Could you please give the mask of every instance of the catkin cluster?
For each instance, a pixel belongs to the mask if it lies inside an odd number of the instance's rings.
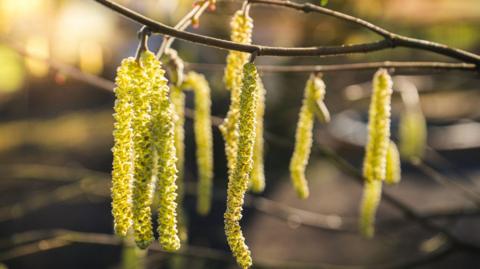
[[[251,174],[253,165],[253,155],[256,132],[256,118],[258,91],[258,86],[257,81],[258,75],[255,65],[251,63],[244,64],[242,85],[240,101],[240,114],[238,126],[239,133],[238,148],[236,155],[236,163],[235,168],[229,179],[227,193],[227,207],[224,216],[225,230],[229,246],[239,265],[243,268],[248,268],[252,265],[252,261],[249,249],[245,242],[245,239],[241,230],[240,221],[242,217],[241,213],[244,200],[244,196],[249,184],[249,178]]]
[[[193,72],[187,74],[185,83],[191,88],[193,89],[195,98],[194,103],[195,107],[194,120],[194,128],[196,147],[197,163],[199,179],[197,187],[197,212],[203,215],[205,215],[209,213],[211,207],[212,191],[213,167],[213,143],[211,123],[211,105],[210,88],[208,82],[203,75]]]
[[[299,197],[304,199],[309,196],[308,184],[305,175],[305,170],[309,159],[312,142],[312,131],[316,114],[320,121],[328,121],[329,115],[323,102],[325,91],[325,85],[321,78],[312,75],[306,84],[302,106],[299,115],[295,137],[295,148],[289,165],[292,183]]]
[[[386,177],[387,154],[390,142],[390,121],[391,107],[392,81],[390,76],[386,70],[381,69],[375,73],[373,81],[373,91],[369,111],[368,136],[364,161],[363,166],[363,174],[366,182],[365,183],[363,198],[361,208],[360,229],[363,235],[367,237],[372,237],[374,233],[374,225],[375,213],[381,197],[382,182]]]
[[[129,228],[133,225],[133,232],[136,244],[141,248],[146,248],[154,239],[151,217],[151,207],[155,188],[160,198],[158,228],[160,243],[165,250],[175,250],[179,248],[179,241],[177,233],[176,220],[176,158],[174,143],[174,126],[172,105],[168,97],[169,89],[160,63],[150,51],[142,53],[137,63],[132,57],[124,60],[118,71],[116,80],[117,84],[116,92],[114,144],[113,152],[114,158],[112,177],[113,182],[112,193],[112,204],[116,233],[125,236]]]
[[[226,59],[227,64],[225,70],[224,79],[227,89],[231,90],[230,105],[229,110],[224,122],[220,127],[220,130],[225,141],[225,150],[227,158],[227,163],[229,174],[233,171],[235,166],[238,138],[238,125],[242,79],[242,70],[244,65],[248,60],[250,54],[234,51],[230,51]],[[234,14],[230,24],[231,28],[231,40],[238,43],[248,44],[251,43],[251,39],[253,26],[253,22],[249,15],[240,10]]]

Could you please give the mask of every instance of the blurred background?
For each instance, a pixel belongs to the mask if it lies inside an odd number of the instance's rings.
[[[147,253],[140,253],[114,236],[109,198],[114,97],[111,91],[116,68],[123,58],[134,55],[138,42],[136,34],[140,26],[92,1],[78,0],[0,0],[0,268],[237,268],[230,256],[223,229],[223,213],[225,209],[226,169],[223,142],[218,129],[214,126],[215,184],[213,208],[209,216],[201,217],[195,211],[196,199],[193,185],[196,181],[195,149],[191,119],[186,120],[186,168],[187,195],[183,204],[187,222],[188,244],[180,255],[164,253],[155,248]],[[339,169],[325,151],[338,153],[357,169],[361,169],[372,71],[327,73],[323,76],[327,86],[326,103],[333,117],[330,125],[315,127],[315,139],[322,150],[313,150],[307,172],[311,195],[307,200],[298,200],[290,183],[288,167],[297,119],[307,73],[262,73],[267,92],[265,123],[266,131],[265,168],[267,187],[262,195],[248,195],[242,222],[248,243],[259,268],[389,268],[394,265],[413,267],[412,261],[424,261],[417,268],[480,268],[480,253],[472,251],[444,251],[448,243],[444,236],[420,227],[417,222],[406,219],[396,208],[383,200],[377,218],[377,236],[369,241],[355,231],[362,189],[349,174]],[[478,164],[480,137],[479,74],[464,72],[449,72],[416,76],[396,76],[393,104],[392,139],[398,141],[399,120],[406,107],[399,93],[408,88],[420,93],[419,106],[427,119],[428,131],[427,147],[421,163],[404,160],[402,182],[397,186],[385,187],[390,194],[430,220],[446,227],[461,240],[480,245],[480,168]],[[366,19],[397,33],[429,40],[480,53],[480,6],[477,0],[329,0],[328,7]],[[282,8],[255,6],[250,10],[255,23],[253,39],[255,43],[276,46],[334,45],[375,41],[378,37],[359,27],[317,14],[305,14]],[[228,108],[229,96],[223,85],[223,66],[227,52],[178,40],[173,45],[188,68],[205,74],[212,87],[212,114],[223,118]],[[322,58],[295,58],[261,57],[256,62],[261,65],[329,64],[394,60],[450,61],[445,58],[431,53],[406,49],[397,49],[367,54]],[[117,0],[122,4],[147,16],[170,25],[176,24],[192,7],[192,0]],[[229,39],[229,21],[232,14],[241,7],[242,1],[218,0],[216,10],[207,12],[201,17],[199,27],[188,31]],[[151,50],[157,50],[162,41],[162,36],[154,36],[148,41]],[[193,107],[193,97],[187,93],[187,107]]]

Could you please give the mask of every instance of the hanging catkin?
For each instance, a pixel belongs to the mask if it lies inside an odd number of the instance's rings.
[[[184,193],[184,156],[185,152],[184,147],[184,141],[185,133],[184,135],[185,112],[185,94],[182,88],[171,84],[170,89],[170,99],[173,105],[174,115],[174,137],[177,160],[176,166],[178,170],[177,178],[176,183],[177,181],[178,190],[177,192],[178,194],[177,200],[180,205],[183,199]]]
[[[400,158],[398,150],[394,142],[390,141],[388,148],[386,160],[386,171],[385,182],[388,184],[397,184],[401,179],[401,173]]]
[[[114,141],[114,147],[112,148],[113,156],[112,187],[111,191],[112,195],[112,213],[114,217],[114,229],[116,233],[121,236],[126,236],[128,231],[132,224],[132,201],[131,197],[132,193],[133,173],[133,135],[131,126],[133,115],[131,100],[131,95],[134,88],[139,87],[135,83],[134,77],[138,72],[139,68],[134,58],[127,58],[122,61],[121,65],[117,70],[115,94],[116,99],[114,107],[114,129],[113,133]]]
[[[305,87],[303,101],[299,116],[295,137],[295,148],[289,165],[292,183],[299,197],[303,199],[307,198],[309,195],[308,183],[305,177],[305,170],[309,159],[312,142],[312,131],[314,123],[314,117],[316,108],[315,106],[320,103],[323,104],[323,100],[325,93],[325,85],[321,78],[312,75],[307,82]],[[322,120],[325,120],[329,116],[324,116]]]
[[[194,90],[195,104],[194,123],[194,127],[196,147],[197,162],[199,179],[197,187],[197,212],[200,214],[205,215],[209,213],[211,207],[212,191],[213,167],[213,144],[211,116],[210,107],[211,107],[210,88],[207,81],[204,76],[194,72],[191,72],[187,74],[186,84]]]
[[[151,89],[149,97],[151,109],[151,139],[152,157],[154,164],[154,169],[157,180],[157,185],[156,190],[160,198],[158,212],[158,226],[159,242],[163,249],[169,251],[173,251],[180,248],[180,240],[178,236],[177,221],[177,205],[176,201],[177,197],[177,187],[176,183],[177,175],[177,170],[176,165],[177,161],[175,143],[175,114],[173,105],[170,100],[169,95],[169,88],[165,76],[165,72],[161,67],[161,63],[156,59],[154,54],[150,52],[145,52],[143,59],[144,65],[151,83]]]
[[[149,60],[148,53],[142,53],[140,60],[140,68],[138,68],[137,74],[132,78],[139,85],[132,91],[134,117],[132,122],[133,136],[133,144],[135,153],[134,164],[133,204],[133,220],[134,236],[136,244],[141,248],[146,248],[154,239],[151,218],[151,205],[153,196],[154,184],[154,174],[156,173],[155,154],[152,143],[151,120],[150,109],[151,79],[149,72],[146,72],[146,66]]]
[[[255,65],[251,63],[244,64],[240,106],[239,129],[238,151],[236,155],[236,165],[234,171],[229,179],[227,193],[227,208],[224,216],[225,220],[225,230],[229,246],[239,265],[243,268],[248,268],[252,265],[252,261],[249,250],[242,232],[240,224],[242,207],[244,202],[244,196],[248,187],[249,177],[251,174],[253,163],[253,149],[255,141],[256,115],[257,97],[258,99],[257,71]]]
[[[423,157],[425,149],[427,137],[427,129],[426,120],[420,108],[421,107],[407,107],[405,111],[401,114],[399,128],[400,152],[403,157],[410,160],[420,159]]]
[[[242,79],[242,72],[244,64],[248,61],[249,54],[235,51],[230,51],[227,57],[227,63],[225,71],[224,79],[227,89],[231,90],[230,106],[225,120],[219,128],[225,141],[225,150],[227,159],[227,163],[229,174],[233,171],[235,166],[238,138],[238,124],[240,99]],[[251,43],[251,39],[253,26],[253,22],[249,15],[243,12],[243,10],[239,10],[233,16],[230,24],[231,28],[231,40],[238,43],[248,44]]]
[[[376,209],[380,200],[382,183],[386,175],[386,162],[387,154],[390,138],[390,114],[391,106],[392,84],[391,78],[386,70],[381,69],[375,73],[373,81],[373,91],[369,111],[368,136],[365,156],[363,166],[363,174],[366,182],[361,207],[361,215],[360,228],[363,235],[370,237],[374,235],[374,221]]]
[[[263,84],[260,78],[257,78],[258,88],[258,93],[256,113],[256,135],[254,148],[253,155],[253,167],[251,176],[250,187],[251,190],[256,193],[262,193],[265,187],[264,159],[264,137],[263,133],[264,125],[265,103],[265,96],[266,92]]]

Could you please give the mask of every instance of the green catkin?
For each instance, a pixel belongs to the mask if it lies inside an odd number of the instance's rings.
[[[156,190],[160,198],[158,210],[158,226],[159,242],[163,249],[170,251],[174,251],[180,249],[180,240],[178,235],[177,222],[177,205],[176,201],[177,197],[177,188],[176,181],[178,172],[176,167],[177,161],[175,143],[175,116],[174,107],[169,97],[169,88],[165,76],[165,72],[161,67],[161,63],[156,59],[154,54],[150,52],[145,52],[142,61],[149,76],[152,87],[149,97],[151,108],[151,142],[152,159],[156,173]]]
[[[325,92],[325,85],[319,77],[311,76],[306,85],[301,109],[299,115],[295,137],[295,148],[291,159],[289,168],[291,176],[292,183],[299,197],[305,200],[309,195],[308,184],[305,175],[305,170],[309,159],[312,143],[312,131],[314,123],[315,106],[320,100],[323,104],[323,99]]]
[[[146,59],[148,54],[144,53],[140,58],[141,67],[137,69],[136,75],[131,79],[136,82],[138,86],[132,91],[134,118],[132,122],[133,136],[133,145],[135,154],[134,163],[133,205],[133,220],[134,236],[137,246],[143,249],[149,246],[154,239],[151,217],[151,208],[154,186],[154,173],[156,173],[154,162],[154,154],[152,142],[150,106],[151,78],[145,70]]]
[[[408,107],[402,114],[400,118],[399,130],[400,150],[401,155],[405,158],[411,160],[417,159],[421,159],[424,154],[427,137],[427,127],[425,118],[420,108],[418,107]]]
[[[363,168],[363,173],[365,181],[363,200],[361,207],[360,229],[362,234],[367,237],[372,237],[374,233],[374,229],[375,213],[380,201],[382,180],[386,178],[386,166],[387,154],[390,141],[390,120],[391,106],[392,84],[391,78],[386,70],[381,69],[375,73],[373,81],[373,91],[369,111],[368,136]]]
[[[387,153],[386,162],[386,171],[385,182],[388,184],[397,184],[401,179],[401,171],[400,158],[398,150],[394,142],[390,141]]]
[[[227,159],[227,164],[229,175],[233,171],[235,166],[238,138],[238,124],[242,77],[242,72],[244,64],[248,62],[249,54],[235,51],[230,51],[227,57],[224,79],[227,89],[231,91],[230,106],[225,120],[219,128],[225,141],[225,151]],[[231,28],[231,40],[238,43],[246,44],[250,44],[251,40],[253,25],[253,20],[241,10],[238,10],[233,16],[230,24]]]
[[[256,135],[253,156],[253,167],[251,176],[250,187],[251,190],[256,193],[262,193],[265,187],[264,159],[264,138],[263,133],[264,125],[265,103],[265,97],[266,91],[260,78],[261,77],[257,78],[258,88],[258,93],[256,113]]]
[[[112,185],[111,194],[112,192],[112,213],[114,217],[114,229],[117,235],[126,236],[128,231],[132,224],[132,202],[131,197],[132,193],[133,173],[133,135],[131,127],[132,115],[131,92],[136,86],[132,77],[138,67],[133,57],[123,60],[117,71],[115,93],[116,99],[114,107],[114,129],[113,133],[114,141],[114,147],[112,148],[113,156]]]
[[[252,264],[252,260],[249,248],[245,243],[245,239],[241,230],[240,221],[242,217],[241,213],[244,201],[244,196],[247,189],[253,165],[253,149],[255,141],[256,117],[256,111],[258,91],[257,80],[258,76],[256,68],[253,63],[248,63],[244,65],[240,105],[239,130],[238,150],[236,156],[236,163],[235,168],[229,179],[227,191],[227,207],[224,215],[225,229],[228,243],[232,252],[235,257],[238,264],[243,268],[249,268]]]
[[[194,90],[195,100],[194,127],[196,147],[197,162],[199,178],[197,189],[197,212],[202,215],[208,214],[211,208],[213,171],[213,140],[211,124],[211,107],[210,88],[207,81],[204,76],[191,71],[187,76],[186,83]]]

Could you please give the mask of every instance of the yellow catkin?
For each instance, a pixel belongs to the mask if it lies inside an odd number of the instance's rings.
[[[152,52],[146,52],[142,58],[143,64],[150,79],[151,87],[149,98],[151,109],[150,117],[151,123],[151,158],[153,162],[154,170],[153,177],[157,176],[156,183],[156,190],[160,199],[158,210],[158,226],[159,242],[163,249],[170,251],[174,251],[180,249],[180,240],[178,235],[177,222],[177,205],[176,201],[177,197],[177,188],[176,181],[178,172],[176,166],[177,161],[175,143],[175,114],[173,105],[169,97],[169,88],[165,76],[165,72],[162,68],[160,63]]]
[[[292,183],[299,197],[303,199],[307,198],[309,194],[308,184],[305,175],[305,170],[309,159],[312,143],[312,131],[314,123],[315,106],[319,101],[323,102],[323,98],[325,93],[325,85],[319,77],[311,76],[306,84],[302,106],[299,115],[295,137],[295,148],[289,165]]]
[[[257,78],[258,88],[258,93],[256,113],[256,136],[254,149],[253,156],[253,167],[251,176],[250,187],[251,190],[256,193],[262,193],[265,187],[264,159],[264,137],[263,133],[264,125],[265,103],[265,96],[266,92],[263,84],[260,78]]]
[[[363,199],[361,206],[360,229],[362,234],[367,237],[372,237],[374,233],[374,229],[375,213],[380,201],[381,191],[381,185],[386,175],[386,163],[388,147],[390,142],[390,120],[391,106],[392,84],[391,78],[386,70],[380,69],[375,75],[373,81],[373,91],[369,111],[368,135],[365,156],[363,166],[363,174],[365,179],[365,183]]]
[[[233,171],[235,166],[238,138],[238,129],[239,105],[241,92],[242,74],[243,66],[248,60],[250,54],[234,51],[230,51],[227,57],[227,63],[225,71],[224,79],[227,89],[231,90],[230,105],[229,110],[223,124],[219,127],[225,142],[225,151],[227,159],[227,163],[229,174]],[[253,20],[241,10],[238,10],[233,16],[230,24],[231,28],[231,40],[238,43],[248,44],[251,43],[251,39],[253,26]]]
[[[141,248],[147,248],[154,239],[151,218],[151,205],[153,196],[154,184],[154,180],[153,173],[155,173],[152,146],[150,104],[151,79],[145,69],[144,62],[147,54],[143,54],[140,60],[141,67],[134,78],[139,86],[135,88],[132,94],[133,102],[134,118],[132,122],[134,152],[135,150],[134,167],[133,202],[133,220],[134,236],[136,244]]]
[[[401,179],[401,169],[400,158],[398,150],[394,142],[390,141],[387,153],[386,160],[386,171],[385,182],[388,184],[397,184]]]
[[[111,194],[112,192],[112,213],[114,217],[114,229],[116,233],[121,236],[126,236],[128,231],[132,224],[132,202],[131,197],[132,193],[133,173],[133,135],[131,126],[133,115],[131,100],[131,96],[133,88],[137,87],[136,81],[133,77],[139,67],[133,58],[129,58],[122,61],[121,66],[117,69],[115,94],[116,98],[114,109],[115,112],[113,116],[115,121],[113,134],[114,140],[114,147],[112,148],[113,156],[112,185]]]
[[[382,189],[382,181],[377,180],[373,181],[365,181],[364,186],[363,196],[361,204],[360,230],[361,234],[368,238],[373,237],[374,233],[374,226],[375,216],[378,206],[380,202]]]
[[[390,122],[391,106],[392,84],[391,78],[386,70],[381,69],[374,75],[373,86],[373,91],[369,111],[368,137],[363,167],[363,173],[364,177],[367,181],[382,180],[385,178],[385,173],[386,157],[388,146],[390,139]]]
[[[183,199],[184,193],[184,156],[185,148],[184,141],[185,133],[184,135],[185,113],[185,94],[182,88],[172,85],[170,88],[170,99],[173,105],[174,112],[175,116],[174,135],[177,160],[176,166],[178,170],[177,180],[176,180],[178,188],[178,195],[177,200],[180,205]]]
[[[407,108],[402,114],[400,118],[399,130],[400,150],[401,155],[405,158],[410,160],[415,159],[421,159],[424,154],[427,137],[427,127],[425,118],[420,108],[411,107],[413,108]]]
[[[194,91],[195,100],[194,127],[196,147],[196,153],[199,179],[197,187],[197,212],[202,215],[208,214],[211,208],[212,192],[213,168],[213,140],[211,124],[211,105],[210,88],[207,81],[204,76],[191,71],[187,76],[186,82]]]
[[[243,268],[249,268],[252,264],[251,254],[241,230],[240,221],[242,217],[241,213],[244,201],[244,196],[248,187],[249,177],[251,173],[253,164],[253,149],[255,141],[256,117],[256,111],[258,91],[257,80],[258,75],[255,65],[247,62],[244,66],[240,104],[239,131],[238,150],[236,156],[236,165],[234,171],[229,179],[227,191],[227,207],[224,215],[225,229],[228,243],[232,252],[235,257],[238,264]]]

